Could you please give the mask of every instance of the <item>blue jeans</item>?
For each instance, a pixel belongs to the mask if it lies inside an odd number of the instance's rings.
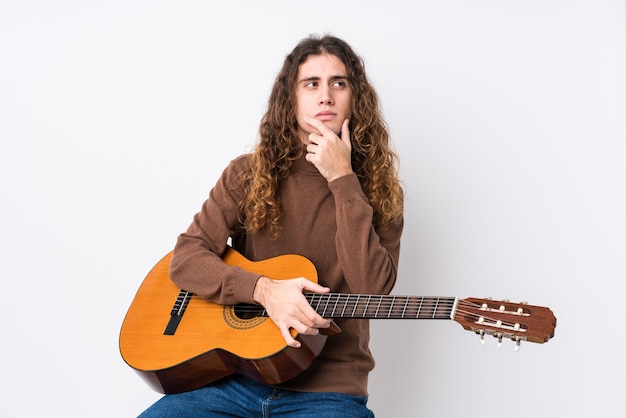
[[[374,418],[374,413],[366,407],[367,397],[328,392],[313,393],[309,392],[297,392],[278,389],[238,376],[232,376],[206,387],[185,393],[166,395],[141,414],[138,418],[189,418],[208,417],[277,418],[281,417],[296,418],[318,417],[323,418]]]

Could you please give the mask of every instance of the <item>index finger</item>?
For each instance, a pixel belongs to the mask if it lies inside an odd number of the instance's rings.
[[[328,135],[336,135],[336,133],[320,120],[306,116],[306,117],[303,118],[306,123],[315,128],[323,135],[321,136]]]

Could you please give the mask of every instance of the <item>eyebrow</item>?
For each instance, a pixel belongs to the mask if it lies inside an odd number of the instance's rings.
[[[299,83],[311,81],[317,81],[321,80],[321,77],[317,76],[312,76],[310,77],[306,77],[298,81]],[[335,75],[330,77],[330,80],[342,80],[349,81],[349,79],[347,75]]]

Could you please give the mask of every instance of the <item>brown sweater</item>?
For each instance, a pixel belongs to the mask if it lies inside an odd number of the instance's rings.
[[[300,254],[310,259],[317,268],[320,284],[330,287],[332,292],[370,294],[389,294],[396,280],[402,224],[376,229],[372,225],[373,210],[362,190],[355,174],[345,176],[328,183],[312,164],[302,158],[297,161],[290,175],[281,185],[282,231],[277,239],[270,239],[267,230],[247,234],[245,253],[247,258],[257,261],[288,253]],[[179,236],[170,270],[171,278],[178,286],[218,304],[253,303],[254,286],[260,275],[224,264],[220,257],[225,250],[228,238],[233,236],[238,225],[237,208],[243,192],[237,183],[238,175],[248,164],[245,154],[232,161],[225,170],[186,232]],[[374,360],[369,349],[369,321],[362,319],[335,320],[343,332],[329,337],[321,354],[306,371],[294,379],[279,386],[286,389],[317,392],[321,391],[338,392],[356,395],[367,395],[367,376],[374,366]]]

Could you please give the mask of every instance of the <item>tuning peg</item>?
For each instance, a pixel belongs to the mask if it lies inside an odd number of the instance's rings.
[[[480,335],[480,339],[481,345],[485,346],[485,339],[484,341],[485,331],[483,330],[481,330],[476,333]]]
[[[494,333],[494,337],[496,337],[498,341],[498,348],[499,350],[502,346],[502,343],[503,333]]]

